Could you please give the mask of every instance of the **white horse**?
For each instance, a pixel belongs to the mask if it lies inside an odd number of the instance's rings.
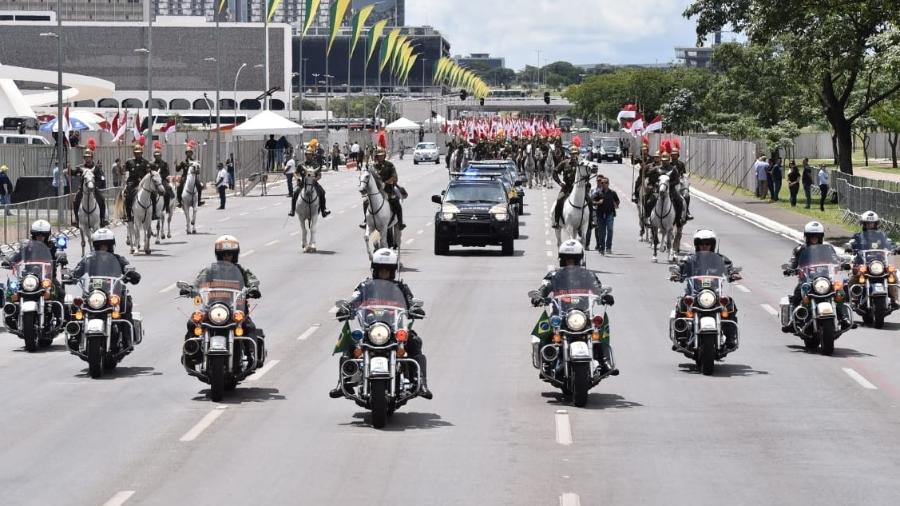
[[[545,153],[543,168],[544,170],[541,176],[543,180],[545,188],[552,188],[553,184],[552,174],[556,166],[553,150],[552,149]]]
[[[133,219],[128,226],[129,239],[128,243],[131,247],[131,254],[137,254],[140,250],[141,240],[143,237],[143,250],[146,254],[150,254],[150,239],[152,232],[153,203],[150,195],[154,192],[163,195],[165,191],[160,175],[157,171],[149,171],[138,184],[137,191],[132,210]],[[161,197],[157,202],[156,209],[158,214],[162,211],[163,201]]]
[[[199,202],[199,195],[196,186],[196,182],[200,172],[200,166],[198,162],[192,161],[189,166],[181,197],[182,206],[184,211],[186,224],[186,234],[196,234],[196,228],[195,224]]]
[[[585,185],[590,179],[590,171],[586,165],[579,163],[576,169],[576,175],[572,191],[566,199],[563,207],[561,228],[556,229],[557,245],[561,244],[563,240],[576,239],[584,245],[590,223],[590,211],[588,204]],[[565,230],[567,237],[562,238],[562,231]]]
[[[381,248],[392,247],[399,251],[399,245],[401,241],[401,233],[397,218],[392,211],[386,195],[377,176],[369,168],[362,171],[359,177],[359,192],[368,199],[368,208],[366,212],[366,221],[365,238],[368,256],[371,261],[374,252]]]
[[[650,216],[650,225],[653,247],[653,254],[652,259],[655,263],[657,260],[658,251],[668,252],[668,260],[670,263],[674,261],[675,251],[673,247],[673,243],[675,228],[675,209],[669,195],[669,177],[666,175],[661,175],[657,184],[657,199]],[[660,249],[660,234],[662,234],[662,246]]]
[[[302,233],[302,244],[304,252],[316,252],[316,225],[320,210],[320,205],[318,193],[315,188],[316,180],[316,170],[307,168],[302,178],[298,181],[298,185],[295,191],[299,192],[299,197],[297,202],[296,213],[299,219]]]
[[[536,182],[536,169],[535,154],[532,145],[529,144],[524,155],[524,162],[523,164],[528,186],[530,190]]]
[[[94,251],[93,244],[91,240],[92,233],[100,228],[100,215],[99,206],[96,198],[94,176],[93,171],[89,169],[83,169],[81,179],[81,185],[82,199],[79,207],[77,211],[78,215],[78,220],[81,238],[82,256],[85,254],[86,246],[92,252]]]

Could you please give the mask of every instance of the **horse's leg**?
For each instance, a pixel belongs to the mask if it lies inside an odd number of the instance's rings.
[[[309,242],[309,247],[311,252],[317,252],[316,241],[316,233],[318,214],[318,209],[315,209],[316,213],[311,216],[309,220],[309,233],[310,237]]]

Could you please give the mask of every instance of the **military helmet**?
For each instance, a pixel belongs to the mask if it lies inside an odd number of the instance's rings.
[[[143,153],[144,149],[143,144],[139,142],[138,142],[134,144],[133,148],[133,152],[136,153]]]
[[[569,151],[570,155],[578,155],[579,153],[579,147],[574,144],[573,144],[569,147]]]
[[[386,152],[384,148],[385,147],[379,146],[375,149],[375,156],[386,156]]]

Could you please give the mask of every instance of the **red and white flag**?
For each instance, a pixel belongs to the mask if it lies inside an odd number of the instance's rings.
[[[120,114],[118,110],[109,125],[108,131],[112,134],[114,138],[117,136],[119,129],[119,116]]]
[[[126,126],[127,124],[128,113],[127,108],[123,113],[119,114],[118,111],[113,121],[112,132],[114,137],[112,142],[118,142],[123,136],[127,130]]]
[[[644,125],[643,116],[639,113],[632,123],[629,130],[632,135],[636,137],[640,135],[644,129]]]
[[[136,140],[141,137],[141,121],[139,111],[136,111],[134,117],[133,131],[133,135]]]
[[[663,124],[663,119],[661,115],[657,115],[646,127],[644,131],[647,133],[662,130]]]
[[[623,123],[623,119],[635,119],[637,112],[637,108],[635,104],[631,103],[626,103],[617,116],[617,120],[619,123]]]
[[[162,129],[168,143],[170,136],[170,134],[174,134],[176,132],[177,126],[175,119],[170,117],[165,124]]]

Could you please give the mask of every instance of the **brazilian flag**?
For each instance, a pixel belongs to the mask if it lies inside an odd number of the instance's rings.
[[[537,323],[532,331],[532,335],[540,339],[540,346],[543,346],[549,343],[552,335],[552,331],[549,317],[545,309],[537,322]]]
[[[608,344],[610,337],[610,329],[608,316],[606,311],[604,311],[603,322],[600,328],[600,342],[606,341]]]
[[[353,341],[351,336],[351,332],[349,322],[345,322],[340,335],[339,339],[334,348],[333,354],[342,353],[349,351],[351,347]]]

